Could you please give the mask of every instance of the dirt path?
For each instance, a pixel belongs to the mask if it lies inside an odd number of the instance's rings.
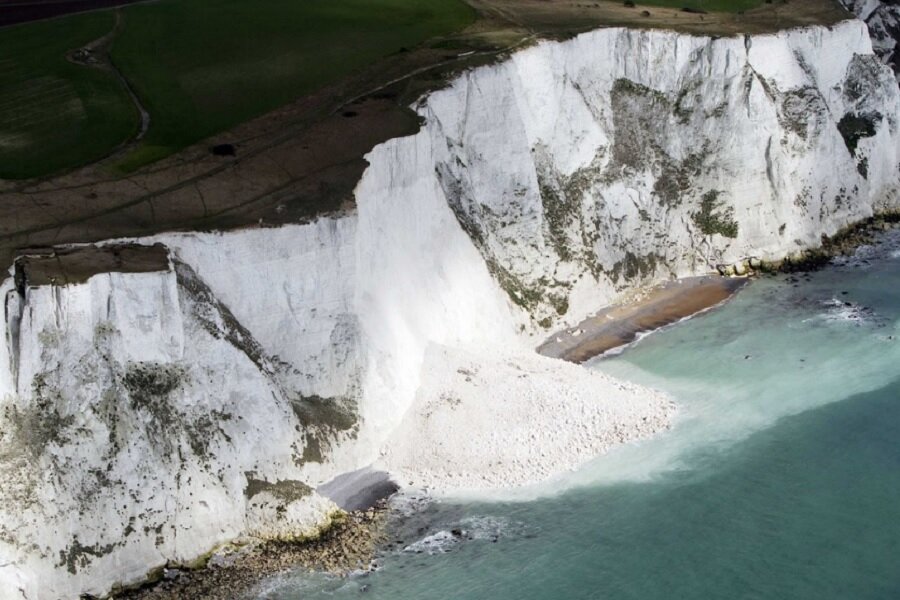
[[[150,115],[140,100],[129,81],[113,62],[109,53],[113,43],[124,27],[124,16],[121,8],[116,8],[114,12],[115,18],[113,29],[103,36],[69,53],[66,58],[71,62],[85,67],[96,68],[112,73],[119,81],[127,93],[136,110],[140,116],[140,126],[138,131],[134,136],[117,147],[107,158],[121,155],[128,152],[140,141],[145,137],[150,124]]]
[[[124,15],[121,9],[116,9],[115,14],[116,16],[114,28],[111,36],[107,41],[103,48],[103,52],[110,67],[126,90],[141,118],[141,123],[139,131],[131,141],[129,145],[132,146],[144,138],[150,125],[150,115],[140,100],[129,81],[113,62],[109,53],[112,44],[115,38],[121,31],[124,26]]]

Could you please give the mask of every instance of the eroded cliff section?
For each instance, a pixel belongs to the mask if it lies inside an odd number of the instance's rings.
[[[708,38],[656,31],[605,28],[562,42],[540,42],[499,64],[473,69],[415,105],[425,124],[418,133],[376,146],[356,191],[356,211],[303,224],[220,233],[165,234],[130,242],[148,248],[135,270],[120,243],[105,246],[104,268],[60,278],[59,265],[72,260],[71,249],[32,250],[4,285],[4,343],[0,345],[0,468],[7,483],[0,490],[0,598],[53,598],[97,594],[143,579],[166,564],[190,564],[217,546],[246,536],[278,538],[315,534],[336,508],[312,490],[333,476],[379,461],[428,486],[495,486],[525,484],[575,465],[613,445],[645,437],[670,425],[671,401],[652,391],[595,377],[532,354],[546,328],[573,323],[632,288],[751,257],[776,259],[819,244],[822,237],[873,214],[899,209],[900,95],[893,73],[874,56],[864,23],[850,20],[830,28],[813,27],[754,37]],[[465,427],[470,420],[499,414],[489,406],[492,385],[507,385],[530,402],[494,427]],[[456,437],[444,445],[439,435],[414,436],[403,431],[441,430],[442,420]],[[473,456],[497,455],[466,472]],[[569,423],[569,435],[542,435]],[[546,451],[529,451],[539,438]]]
[[[900,4],[890,0],[841,0],[841,4],[853,13],[867,24],[876,54],[893,69],[900,82],[900,54],[897,50],[898,40],[900,40]]]

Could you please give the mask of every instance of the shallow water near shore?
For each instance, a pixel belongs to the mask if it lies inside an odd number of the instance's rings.
[[[393,599],[491,598],[495,599],[682,598],[900,598],[900,309],[900,232],[893,232],[883,243],[816,273],[763,279],[752,284],[723,307],[649,336],[617,356],[595,361],[588,366],[671,393],[681,408],[673,430],[644,443],[619,449],[556,481],[502,501],[444,501],[426,505],[398,522],[376,573],[343,579],[297,574],[261,582],[254,597],[270,599],[370,598]]]

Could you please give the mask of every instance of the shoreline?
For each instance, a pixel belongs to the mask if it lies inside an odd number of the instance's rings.
[[[373,570],[379,549],[386,541],[385,522],[391,511],[388,503],[399,489],[388,473],[367,467],[358,470],[342,474],[319,486],[316,491],[336,504],[342,511],[316,538],[293,541],[269,540],[253,540],[243,544],[236,541],[212,553],[206,563],[196,568],[163,568],[157,579],[137,587],[111,594],[111,600],[211,600],[248,596],[261,579],[304,568],[310,572],[323,572],[338,577]]]
[[[718,273],[671,280],[646,289],[635,290],[618,303],[607,306],[573,326],[555,332],[536,348],[537,354],[579,364],[631,343],[641,336],[713,308],[728,300],[754,277],[763,274],[808,272],[818,270],[831,263],[834,258],[852,255],[860,247],[874,243],[879,234],[900,228],[900,212],[889,212],[873,216],[847,226],[832,236],[823,236],[821,247],[797,251],[779,260],[767,261],[751,258],[731,264],[717,265]]]
[[[565,471],[571,471],[622,444],[646,439],[669,428],[677,408],[668,396],[656,390],[616,379],[601,372],[539,355],[529,348],[503,346],[458,348],[432,344],[426,350],[416,396],[399,425],[383,445],[374,467],[392,473],[402,485],[424,490],[431,496],[475,496],[539,484]]]
[[[708,275],[668,281],[646,290],[638,291],[622,302],[608,306],[574,326],[555,333],[535,349],[541,355],[579,364],[636,341],[640,335],[654,331],[715,307],[728,300],[751,280],[745,277],[733,278]]]
[[[345,515],[314,540],[291,542],[269,541],[230,546],[227,550],[216,552],[204,566],[194,569],[164,569],[157,580],[137,588],[112,594],[110,598],[126,600],[205,600],[249,597],[262,581],[281,574],[303,570],[344,577],[376,570],[381,553],[403,545],[391,528],[391,520],[404,516],[390,501],[400,490],[394,480],[399,476],[368,467],[341,475],[319,487],[317,491],[330,498],[345,510]],[[879,233],[900,228],[900,220],[893,215],[875,217],[850,227],[826,241],[822,247],[796,254],[776,263],[761,263],[755,269],[745,264],[749,277],[708,275],[669,281],[646,290],[635,290],[621,303],[607,307],[575,326],[557,333],[537,348],[538,355],[580,364],[611,350],[631,344],[640,334],[654,331],[721,305],[751,281],[751,276],[763,273],[814,271],[830,263],[832,258],[850,255],[859,247],[872,243]],[[424,489],[406,488],[414,501],[441,497],[440,488]],[[460,375],[471,377],[472,373],[463,370]]]

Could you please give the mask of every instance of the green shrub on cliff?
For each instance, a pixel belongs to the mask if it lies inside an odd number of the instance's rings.
[[[725,207],[723,202],[718,199],[719,191],[712,190],[705,193],[702,197],[700,211],[692,214],[692,219],[705,235],[711,235],[718,234],[730,238],[736,238],[738,233],[738,224],[733,218],[733,208]]]

